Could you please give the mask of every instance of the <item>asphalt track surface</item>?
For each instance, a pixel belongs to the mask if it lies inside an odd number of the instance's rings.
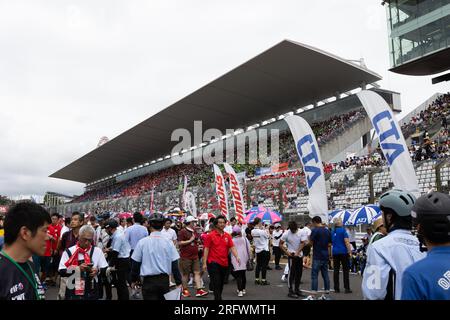
[[[243,297],[237,297],[237,287],[236,282],[230,274],[229,283],[224,286],[223,295],[223,300],[295,300],[286,296],[288,293],[287,283],[282,281],[281,279],[284,269],[284,264],[282,264],[283,270],[276,270],[271,262],[272,270],[267,270],[267,278],[270,284],[266,286],[255,285],[254,280],[254,271],[247,272],[247,294]],[[362,300],[361,283],[361,276],[358,274],[350,274],[350,287],[353,292],[349,294],[343,293],[343,284],[342,271],[340,274],[340,285],[341,293],[333,293],[333,272],[329,271],[330,282],[332,291],[326,296],[332,300]],[[301,289],[303,294],[308,295],[311,288],[311,269],[303,269]],[[211,293],[204,297],[195,297],[195,288],[189,288],[192,297],[188,298],[182,298],[182,300],[214,300],[213,294]],[[57,300],[58,288],[50,286],[46,293],[46,300]],[[319,291],[323,286],[323,280],[319,273]],[[203,278],[207,289],[209,281],[206,274]],[[113,287],[113,299],[116,299],[116,291]]]

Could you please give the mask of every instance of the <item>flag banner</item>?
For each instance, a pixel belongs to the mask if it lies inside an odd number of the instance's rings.
[[[229,176],[230,184],[230,189],[232,196],[236,215],[236,219],[241,223],[244,223],[244,217],[245,207],[244,200],[242,194],[242,189],[239,183],[238,178],[234,170],[228,163],[224,163],[225,170]]]
[[[228,200],[225,185],[225,181],[221,172],[219,168],[216,164],[213,164],[215,179],[216,193],[220,210],[222,215],[229,219],[228,208]]]
[[[236,177],[237,175],[238,180],[245,180],[246,178],[246,173],[248,172],[244,171],[242,172],[236,173]]]
[[[413,193],[417,198],[421,195],[419,189],[418,183],[413,164],[400,127],[392,111],[384,99],[379,95],[373,91],[364,90],[357,94],[365,109],[379,138],[381,148],[386,159],[392,179],[395,187]]]
[[[154,202],[154,189],[155,191],[154,187],[153,187],[151,195],[150,204],[150,214],[153,214]]]
[[[293,115],[294,116],[289,116],[284,119],[287,122],[294,139],[298,155],[304,170],[309,194],[307,207],[309,212],[310,217],[320,216],[324,222],[328,221],[328,205],[325,180],[324,171],[317,142],[314,134],[309,124],[302,117]]]
[[[190,212],[192,216],[197,217],[196,196],[191,192],[189,191],[187,192],[186,192],[184,201],[186,204],[186,209]]]
[[[184,185],[182,198],[183,200],[183,208],[186,208],[185,196],[186,194],[188,184],[188,180],[187,176],[184,176]]]

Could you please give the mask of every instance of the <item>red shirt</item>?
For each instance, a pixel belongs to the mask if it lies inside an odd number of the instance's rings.
[[[52,235],[54,238],[55,239],[51,241],[53,251],[56,251],[58,242],[60,238],[62,227],[60,224],[55,225],[51,224],[48,226],[48,230],[51,236]]]
[[[207,263],[215,262],[222,266],[227,267],[228,265],[228,257],[229,249],[234,246],[231,235],[225,232],[221,234],[216,230],[212,230],[204,240],[204,247],[209,249]]]
[[[198,234],[194,231],[194,235],[195,235],[196,240],[195,240],[189,244],[185,245],[180,245],[180,257],[184,259],[195,260],[199,258],[198,253],[198,246],[199,238]],[[193,232],[187,229],[188,228],[184,228],[178,232],[178,241],[185,241],[190,240],[193,234]]]
[[[52,240],[52,239],[46,241],[46,250],[44,254],[45,257],[49,257],[52,255],[52,251],[55,250],[56,250],[57,238],[57,230],[54,225],[49,225],[47,230],[47,234],[52,237],[56,239],[56,240]],[[54,243],[55,241],[55,245]]]

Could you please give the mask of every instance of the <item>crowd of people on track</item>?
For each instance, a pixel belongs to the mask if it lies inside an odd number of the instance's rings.
[[[285,231],[280,223],[271,225],[257,218],[245,226],[232,217],[229,222],[225,216],[212,217],[207,223],[198,223],[197,218],[189,215],[182,221],[172,221],[160,213],[154,213],[147,220],[138,211],[132,218],[115,220],[106,215],[86,217],[81,213],[75,211],[70,218],[63,219],[56,213],[51,215],[42,207],[33,203],[19,203],[9,209],[4,222],[4,246],[0,255],[0,299],[15,300],[45,299],[46,290],[51,286],[59,286],[58,299],[73,300],[113,299],[113,288],[119,300],[137,299],[152,300],[165,300],[173,287],[185,298],[192,296],[189,287],[191,281],[196,286],[195,296],[201,298],[213,293],[215,300],[221,300],[224,286],[231,275],[236,279],[236,293],[239,298],[270,286],[267,276],[272,254],[276,270],[282,270],[281,261],[283,256],[287,257],[283,278],[287,281],[288,298],[297,299],[301,297],[307,300],[328,299],[330,292],[340,293],[340,271],[342,267],[344,293],[351,293],[349,272],[357,256],[362,279],[362,292],[365,299],[449,299],[450,237],[450,196],[436,192],[431,192],[417,199],[411,193],[394,189],[381,195],[379,203],[383,217],[375,222],[359,248],[341,220],[323,221],[320,216],[313,217],[310,223],[300,227],[294,220],[289,222]],[[304,267],[311,268],[311,288],[301,288],[302,275]],[[255,287],[248,289],[246,275],[250,271],[255,273]],[[331,265],[334,285],[332,291],[328,274]],[[323,280],[323,289],[319,291],[319,273]]]

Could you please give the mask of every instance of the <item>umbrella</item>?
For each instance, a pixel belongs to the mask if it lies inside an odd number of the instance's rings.
[[[336,210],[330,213],[329,216],[329,220],[330,222],[334,222],[335,220],[340,218],[342,221],[344,225],[346,225],[352,213],[353,212],[344,209],[342,210]]]
[[[353,211],[350,217],[347,222],[348,225],[370,224],[378,218],[380,217],[381,213],[379,209],[378,208],[378,212],[374,207],[375,206],[363,206]]]
[[[369,204],[365,206],[373,209],[377,212],[377,213],[381,215],[381,210],[379,206],[373,204]]]
[[[124,212],[118,215],[119,219],[123,219],[121,218],[126,219],[134,216],[133,215],[133,214],[129,212]]]
[[[145,210],[144,212],[143,210],[143,216],[148,217],[152,214],[151,213],[149,210]]]
[[[200,215],[199,218],[201,220],[208,220],[212,218],[216,218],[216,216],[214,214],[210,213],[204,213]]]
[[[255,206],[253,207],[244,213],[247,215],[257,213],[263,213],[267,211],[267,209],[265,207],[261,206]]]
[[[266,209],[263,213],[262,211],[248,214],[245,218],[245,221],[247,224],[254,221],[254,219],[258,217],[259,218],[264,222],[268,222],[271,224],[276,223],[281,221],[282,219],[281,215],[278,212],[269,210],[270,209]]]

